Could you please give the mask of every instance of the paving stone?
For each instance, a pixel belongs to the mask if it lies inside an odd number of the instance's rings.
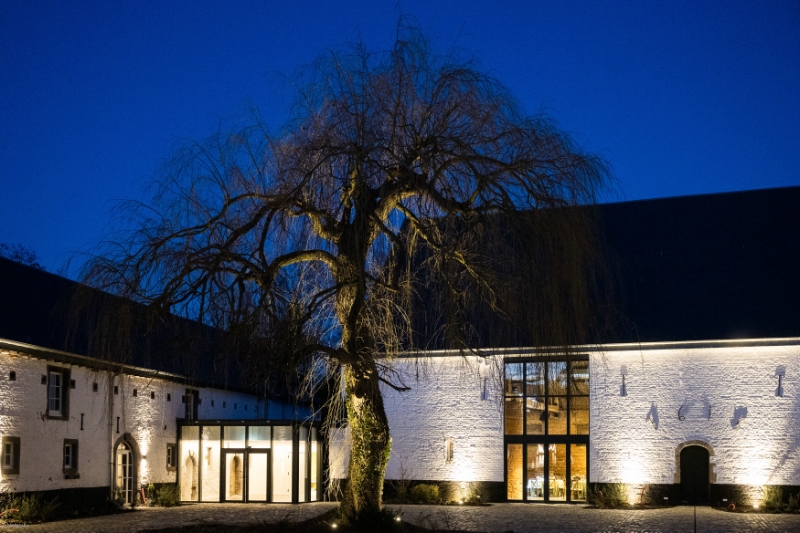
[[[428,527],[495,533],[512,531],[516,533],[673,533],[694,531],[693,508],[688,506],[651,510],[601,510],[572,505],[495,504],[487,507],[455,506],[390,506],[402,515],[404,520]],[[337,505],[332,503],[291,504],[216,504],[210,503],[168,508],[141,508],[129,513],[62,521],[23,527],[0,526],[0,533],[20,532],[35,533],[130,533],[195,524],[250,524],[276,522],[287,517],[293,521],[305,520],[323,513]],[[800,514],[747,514],[722,512],[705,507],[697,507],[697,531],[709,533],[737,532],[746,533],[795,533],[800,531]]]

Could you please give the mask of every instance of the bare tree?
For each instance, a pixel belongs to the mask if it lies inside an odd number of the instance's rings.
[[[603,160],[581,151],[545,117],[525,115],[518,102],[497,80],[453,56],[434,55],[417,27],[401,22],[393,49],[371,54],[361,45],[322,57],[299,81],[294,119],[277,135],[271,135],[259,120],[182,149],[157,183],[152,203],[135,208],[133,229],[90,265],[87,280],[160,310],[185,315],[238,333],[243,342],[262,348],[266,337],[271,352],[280,352],[293,366],[321,356],[343,372],[348,426],[352,436],[349,477],[342,508],[346,516],[380,509],[384,474],[390,451],[389,429],[380,384],[400,390],[382,361],[414,343],[408,320],[422,292],[413,288],[421,272],[437,272],[456,322],[466,320],[464,294],[472,290],[493,309],[500,310],[505,293],[494,285],[503,269],[483,248],[493,220],[501,217],[512,225],[516,214],[591,203],[608,176]],[[571,228],[551,227],[553,241]],[[550,226],[532,224],[532,232]],[[265,359],[275,355],[256,350]]]
[[[12,244],[0,243],[0,256],[41,270],[47,270],[44,266],[39,263],[39,258],[34,250],[18,244]]]

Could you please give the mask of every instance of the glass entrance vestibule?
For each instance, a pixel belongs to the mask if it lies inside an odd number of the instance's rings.
[[[505,365],[504,394],[504,412],[507,500],[553,502],[585,501],[588,481],[589,409],[589,366],[588,355],[569,356],[539,356],[531,358],[507,360]]]
[[[312,425],[299,425],[290,423],[238,423],[230,421],[199,421],[179,427],[179,462],[177,466],[178,482],[182,501],[209,502],[277,502],[294,503],[322,500],[321,469],[322,443],[318,426]]]

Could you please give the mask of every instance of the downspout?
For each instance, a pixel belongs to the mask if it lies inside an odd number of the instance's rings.
[[[108,396],[108,420],[107,425],[108,429],[109,451],[110,456],[109,461],[108,477],[109,481],[109,497],[110,501],[114,501],[115,480],[114,477],[115,457],[114,442],[114,390],[113,390],[115,378],[121,371],[119,372],[109,371]]]

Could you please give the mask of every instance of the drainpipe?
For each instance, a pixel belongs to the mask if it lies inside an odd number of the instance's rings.
[[[115,481],[114,476],[115,459],[114,452],[114,390],[113,390],[115,378],[121,372],[117,372],[109,371],[108,396],[108,417],[107,421],[110,459],[108,472],[110,497],[112,502],[114,498]]]

